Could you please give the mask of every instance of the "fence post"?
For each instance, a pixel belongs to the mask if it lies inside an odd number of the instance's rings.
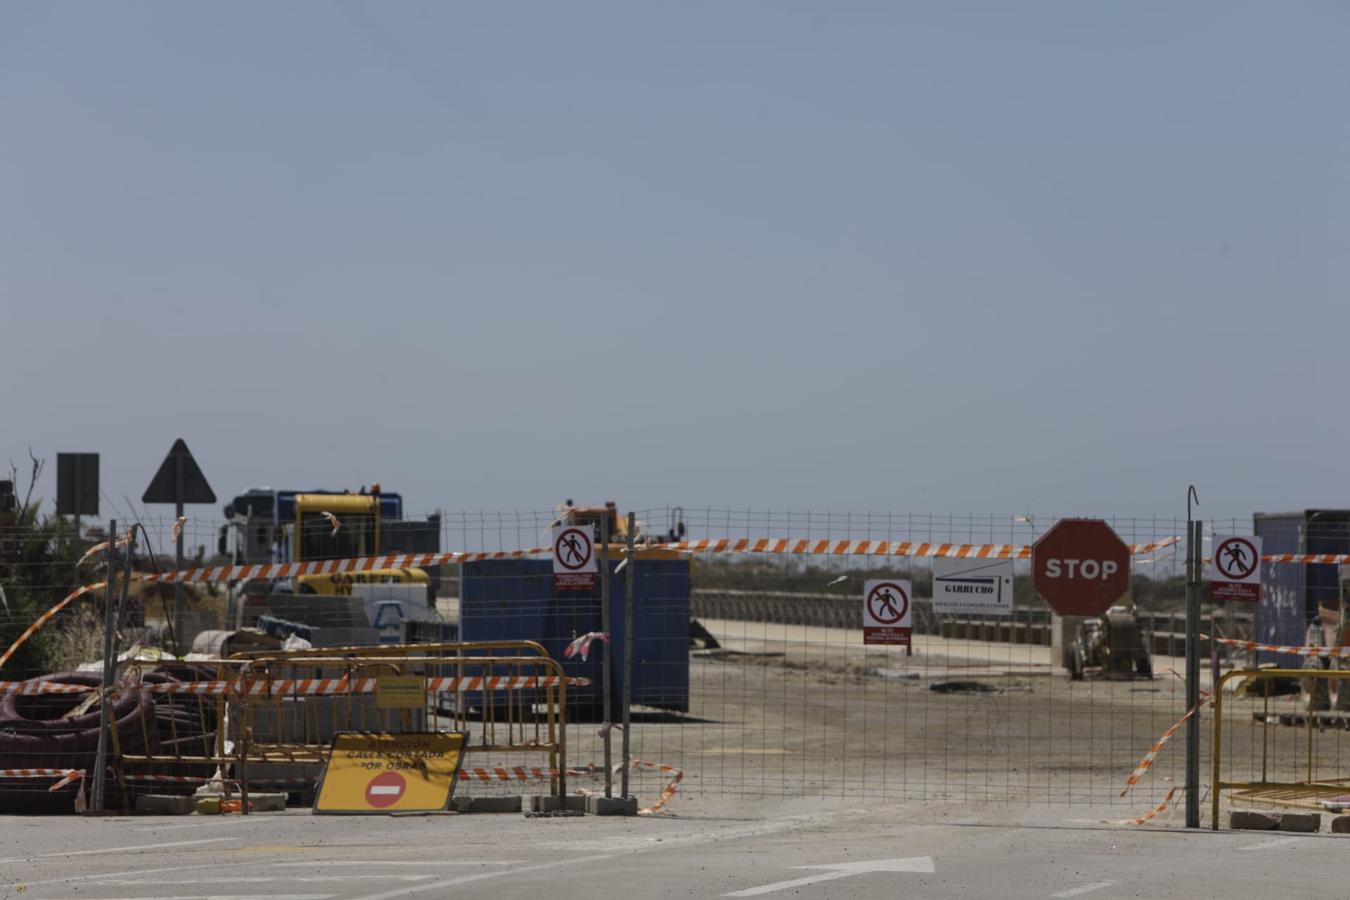
[[[1190,711],[1199,704],[1200,660],[1199,655],[1201,550],[1203,523],[1198,520],[1189,524],[1188,536],[1186,601],[1187,607],[1186,630],[1186,707]],[[1188,720],[1186,735],[1185,815],[1187,828],[1200,828],[1199,799],[1200,716],[1198,711]]]
[[[610,646],[613,639],[612,633],[609,640],[601,641],[602,665],[603,750],[605,774],[605,798],[611,798],[613,785],[611,731],[612,714],[611,703],[611,663]],[[609,552],[610,530],[608,510],[605,515],[601,516],[600,531],[600,564],[602,620],[601,629],[607,632],[611,632],[610,605],[610,581]]]
[[[629,511],[627,523],[627,546],[625,579],[624,634],[623,667],[622,733],[622,751],[623,765],[621,779],[621,797],[627,800],[630,796],[630,771],[632,759],[630,753],[632,665],[632,652],[635,580],[635,534],[636,522],[635,513]]]
[[[107,760],[107,744],[112,699],[110,693],[115,676],[114,643],[115,632],[114,595],[117,567],[117,521],[113,519],[109,521],[105,598],[102,679],[102,695],[100,699],[100,724],[93,772],[86,772],[86,780],[90,779],[90,812],[101,812],[104,808],[104,776]]]

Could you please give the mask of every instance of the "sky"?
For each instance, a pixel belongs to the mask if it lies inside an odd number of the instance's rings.
[[[184,437],[222,501],[252,486],[352,489],[378,481],[414,510],[544,510],[567,498],[622,506],[1184,516],[1187,483],[1195,483],[1206,516],[1349,504],[1345,386],[1350,336],[1349,8],[1340,3],[816,2],[595,3],[131,2],[115,4],[3,0],[0,19],[0,457],[26,469],[27,448],[51,461],[38,492],[52,497],[57,451],[99,451],[105,498],[139,497],[176,437]]]

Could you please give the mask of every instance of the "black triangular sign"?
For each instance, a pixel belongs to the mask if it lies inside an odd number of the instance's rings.
[[[215,503],[217,499],[184,441],[180,437],[175,442],[164,462],[155,475],[142,497],[143,503],[190,504],[206,504]],[[181,465],[182,497],[178,496],[178,469]]]

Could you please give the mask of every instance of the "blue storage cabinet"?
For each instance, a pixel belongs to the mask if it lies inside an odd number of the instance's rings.
[[[1330,564],[1279,564],[1262,562],[1262,596],[1256,612],[1256,642],[1299,647],[1305,643],[1308,625],[1317,619],[1319,605],[1337,609],[1340,604],[1339,568]],[[1306,510],[1275,514],[1257,513],[1254,517],[1254,533],[1263,538],[1263,554],[1305,553],[1350,553],[1350,510]],[[1261,664],[1273,664],[1289,668],[1302,668],[1305,660],[1300,655],[1260,651],[1258,659]]]
[[[609,627],[603,626],[599,580],[594,590],[554,592],[552,561],[520,559],[472,561],[461,566],[459,630],[463,641],[533,640],[542,644],[553,658],[562,664],[568,675],[590,678],[591,686],[568,688],[569,707],[598,710],[603,701],[603,645],[593,641],[588,660],[564,658],[564,649],[576,637],[591,631],[607,631],[613,636],[610,647],[613,717],[618,720],[622,702],[624,633],[623,622],[625,573],[613,574],[617,561],[611,561],[610,584],[611,612]],[[690,591],[689,563],[685,560],[637,559],[634,570],[633,673],[632,704],[683,712],[689,709],[689,645],[688,634]]]

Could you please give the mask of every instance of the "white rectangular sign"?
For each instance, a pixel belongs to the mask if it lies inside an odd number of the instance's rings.
[[[1261,576],[1262,538],[1215,534],[1212,539],[1212,549],[1211,560],[1204,573],[1211,579],[1211,599],[1216,602],[1233,601],[1257,602],[1260,598]]]
[[[598,564],[594,542],[593,526],[589,524],[556,526],[552,529],[553,547],[553,564],[555,591],[588,591],[595,587]]]
[[[891,579],[865,580],[863,603],[864,644],[877,644],[909,645],[911,641],[912,625],[912,588],[909,580]]]
[[[933,585],[932,594],[933,611],[939,614],[962,615],[1011,616],[1013,607],[1013,564],[1011,560],[939,558],[932,560]]]

